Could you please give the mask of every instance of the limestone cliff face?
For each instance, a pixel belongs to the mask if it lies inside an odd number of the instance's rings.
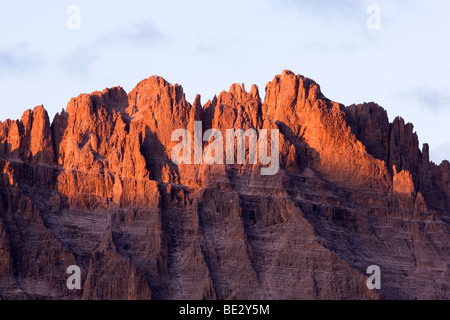
[[[26,111],[20,121],[0,122],[0,299],[439,299],[449,299],[450,164],[446,161],[439,166],[429,161],[428,144],[421,151],[412,125],[398,117],[390,124],[385,109],[373,103],[345,107],[326,98],[314,81],[286,70],[266,85],[266,97],[263,102],[255,85],[248,93],[244,86],[236,84],[202,106],[199,95],[192,105],[186,101],[182,87],[155,76],[141,82],[128,94],[120,87],[78,96],[51,122],[43,106]],[[194,137],[194,121],[202,121],[203,132],[214,127],[225,135],[227,129],[278,129],[280,133],[280,170],[275,176],[260,175],[260,164],[211,165],[189,164],[174,165],[170,154],[177,142],[171,141],[172,132],[183,127]],[[82,290],[71,291],[66,288],[66,268],[76,264],[82,269]],[[382,290],[371,291],[366,286],[366,268],[371,265],[381,266]]]

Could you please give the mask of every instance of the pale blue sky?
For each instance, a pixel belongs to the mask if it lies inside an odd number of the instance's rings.
[[[391,122],[397,114],[413,123],[421,141],[430,143],[432,160],[439,162],[444,158],[450,159],[450,65],[449,58],[450,2],[443,0],[358,1],[354,0],[284,0],[122,1],[19,1],[4,2],[0,8],[0,119],[19,118],[24,110],[43,103],[51,117],[65,107],[70,98],[82,93],[120,85],[128,92],[141,80],[155,74],[162,76],[169,82],[183,85],[188,100],[192,102],[197,93],[201,94],[203,103],[234,83],[257,84],[264,95],[264,86],[285,68],[316,80],[328,98],[346,104],[375,101],[387,109]],[[68,5],[77,5],[81,10],[81,30],[69,30],[66,25]],[[381,11],[381,30],[369,30],[365,24],[368,18],[367,9],[372,4],[378,5]]]

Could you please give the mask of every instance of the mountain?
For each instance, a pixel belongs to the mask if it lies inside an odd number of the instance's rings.
[[[181,86],[170,84],[160,77],[154,76],[142,81],[128,94],[119,87],[77,96],[51,122],[43,106],[26,111],[20,120],[0,122],[0,299],[450,299],[449,259],[450,255],[450,162],[444,161],[439,166],[429,161],[429,145],[420,149],[413,125],[398,117],[390,124],[386,111],[375,103],[345,106],[327,99],[313,80],[285,71],[267,84],[265,101],[261,99],[256,85],[248,93],[243,85],[235,84],[203,106],[198,95],[193,104],[187,102]],[[227,129],[278,129],[280,169],[275,175],[261,175],[261,164],[175,164],[170,153],[179,142],[172,140],[172,133],[181,127],[194,136],[195,124],[200,122],[204,131],[218,128],[225,138]],[[373,264],[381,268],[381,290],[371,290],[366,286],[367,268]],[[81,290],[69,290],[67,268],[75,264],[81,268]]]

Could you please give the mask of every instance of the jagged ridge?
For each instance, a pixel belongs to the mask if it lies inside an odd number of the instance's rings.
[[[429,161],[428,144],[420,150],[413,126],[397,118],[390,124],[385,110],[373,103],[345,107],[326,98],[314,81],[285,70],[266,86],[266,97],[263,103],[256,85],[248,93],[244,86],[236,84],[202,106],[198,95],[192,105],[186,101],[182,87],[155,76],[141,82],[128,94],[120,87],[78,96],[69,102],[67,109],[56,115],[51,125],[43,106],[25,112],[21,120],[0,122],[0,196],[3,204],[0,210],[0,298],[163,299],[190,298],[246,299],[353,298],[429,298],[448,299],[448,273],[450,190],[450,165],[447,160],[438,166]],[[174,165],[169,154],[176,143],[171,141],[171,133],[180,127],[193,131],[195,121],[203,121],[203,129],[280,129],[280,171],[276,176],[260,177],[258,166]],[[74,293],[65,287],[65,267],[77,263],[83,270],[83,290]],[[378,293],[365,288],[365,268],[376,263],[383,269],[383,288]]]

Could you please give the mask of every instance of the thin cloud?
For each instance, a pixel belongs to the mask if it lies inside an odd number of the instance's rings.
[[[330,43],[318,41],[312,41],[305,44],[305,48],[311,53],[318,55],[341,54],[341,53],[346,54],[354,54],[358,52],[361,48],[361,44],[356,42],[347,42],[347,41],[340,43]]]
[[[153,24],[147,21],[145,21],[140,23],[133,25],[130,30],[122,35],[123,39],[129,40],[137,44],[152,44],[160,41],[166,38],[157,30]]]
[[[112,46],[116,47],[122,45],[131,45],[148,46],[152,46],[167,39],[150,21],[143,21],[122,28],[118,31],[104,35],[95,42],[94,46]]]
[[[407,99],[415,102],[419,105],[437,113],[450,107],[450,90],[440,89],[433,88],[429,86],[421,86],[419,87],[415,87],[408,91],[399,93],[398,96],[403,99]]]
[[[70,55],[63,59],[62,64],[63,69],[69,74],[73,74],[84,75],[89,74],[91,70],[93,64],[99,59],[97,55],[90,51],[85,48],[80,48],[74,52]]]
[[[109,33],[100,37],[94,41],[86,44],[77,48],[62,60],[62,66],[65,71],[70,74],[86,75],[90,73],[93,66],[99,61],[113,52],[135,46],[144,47],[151,47],[157,43],[165,40],[165,38],[150,22],[144,21],[130,26],[124,30]]]
[[[35,53],[30,49],[30,45],[27,43],[21,43],[15,46],[4,50],[0,50],[0,73],[20,73],[30,71],[36,67],[41,64],[41,59],[39,55]]]
[[[330,16],[345,16],[347,19],[353,17],[361,15],[361,11],[364,15],[363,4],[361,1],[353,0],[343,0],[339,1],[333,0],[317,0],[313,1],[307,0],[282,0],[281,4],[285,6],[296,8],[297,10],[304,11],[308,13],[314,13],[315,15]]]
[[[430,158],[431,158],[433,162],[437,162],[437,164],[438,164],[445,160],[450,160],[450,141],[446,143],[442,144],[435,148],[431,148],[430,153]]]

